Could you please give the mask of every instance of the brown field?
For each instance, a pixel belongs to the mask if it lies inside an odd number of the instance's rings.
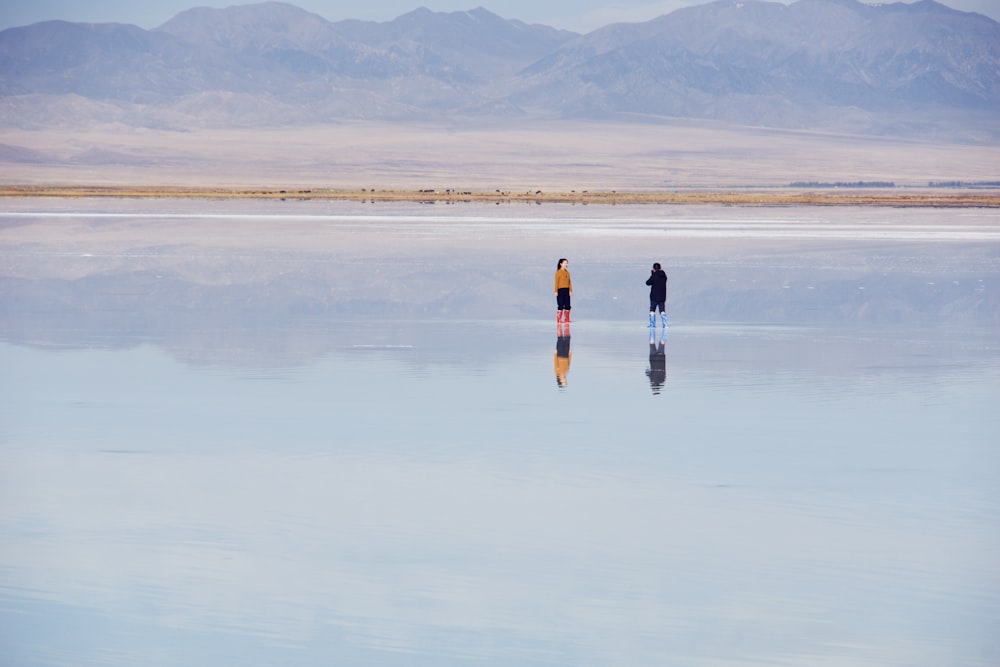
[[[534,192],[430,190],[357,190],[307,189],[301,190],[265,189],[116,186],[91,187],[75,186],[0,186],[0,197],[67,198],[98,197],[147,198],[276,199],[326,199],[330,200],[438,202],[479,201],[602,204],[716,204],[738,206],[872,206],[957,208],[976,207],[1000,208],[1000,192],[925,192],[899,193],[888,191],[866,192],[861,189],[845,191],[787,190],[773,191],[751,190],[747,191],[625,192],[610,191],[580,192]]]
[[[598,123],[546,120],[485,125],[345,122],[305,128],[158,130],[118,126],[32,130],[0,126],[0,196],[257,197],[313,197],[386,200],[508,200],[627,203],[815,204],[819,205],[996,206],[1000,188],[928,188],[929,183],[951,182],[976,183],[1000,181],[1000,147],[986,142],[975,144],[726,126],[680,121]],[[789,188],[795,183],[894,183],[895,188]]]

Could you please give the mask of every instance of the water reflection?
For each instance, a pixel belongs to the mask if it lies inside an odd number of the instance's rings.
[[[650,383],[651,392],[655,395],[660,394],[666,380],[667,369],[666,368],[666,351],[665,347],[667,338],[667,329],[664,326],[658,340],[655,328],[649,328],[649,367],[645,373]]]
[[[998,665],[1000,475],[1000,349],[996,334],[997,244],[870,243],[847,239],[747,246],[713,236],[748,227],[748,212],[696,210],[704,235],[689,246],[675,236],[677,296],[670,336],[670,385],[666,385],[666,331],[649,332],[648,355],[636,360],[645,327],[634,319],[634,257],[644,255],[668,219],[574,223],[572,235],[556,221],[465,220],[286,218],[254,208],[255,217],[160,219],[29,219],[0,233],[0,665],[75,665],[463,665],[909,665]],[[553,364],[558,386],[565,389],[574,350],[574,389],[552,392],[549,258],[572,243],[579,265],[581,315],[572,349],[569,326],[557,327]],[[947,327],[912,326],[947,314]],[[906,221],[928,212],[878,212]],[[889,315],[894,328],[871,327]],[[796,218],[791,209],[766,214]]]
[[[557,383],[560,388],[566,388],[567,384],[567,376],[569,372],[572,356],[570,322],[559,322],[557,325],[557,335],[556,346],[554,354],[554,365],[555,375]]]
[[[580,357],[572,392],[551,392],[551,371],[537,363],[552,333],[549,318],[535,323],[424,323],[397,336],[375,321],[341,325],[328,333],[339,345],[314,363],[278,373],[248,374],[239,367],[205,367],[147,344],[113,351],[0,345],[2,400],[0,404],[0,624],[4,665],[139,663],[154,648],[160,665],[227,664],[238,652],[239,664],[465,665],[766,664],[990,664],[987,622],[1000,608],[1000,581],[994,563],[1000,510],[995,483],[1000,371],[996,349],[969,338],[852,339],[810,329],[676,326],[671,332],[671,411],[636,376],[636,322],[577,322]],[[665,360],[665,337],[650,342],[650,372]],[[930,659],[917,661],[906,649],[919,640]],[[285,329],[274,326],[272,355],[279,355]],[[569,364],[569,330],[562,328],[555,347],[565,344]]]

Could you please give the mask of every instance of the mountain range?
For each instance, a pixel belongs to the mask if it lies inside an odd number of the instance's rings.
[[[585,35],[503,18],[482,8],[444,14],[420,8],[386,23],[352,20],[333,22],[289,4],[270,2],[219,9],[191,8],[151,31],[125,24],[90,24],[50,21],[0,31],[0,125],[27,129],[100,123],[168,129],[307,125],[349,119],[404,121],[505,118],[689,118],[777,128],[860,128],[867,133],[908,135],[957,125],[994,139],[1000,132],[1000,24],[981,15],[956,11],[933,1],[869,5],[852,0],[799,0],[791,5],[753,0],[722,0],[679,10],[647,22],[609,25]]]

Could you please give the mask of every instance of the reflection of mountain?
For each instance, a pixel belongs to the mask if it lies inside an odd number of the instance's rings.
[[[734,289],[731,285],[701,284],[697,290],[677,299],[671,312],[679,311],[695,319],[718,319],[717,314],[724,313],[728,321],[780,323],[834,324],[844,322],[907,326],[945,324],[986,326],[1000,322],[1000,279],[965,276],[963,280],[927,281],[911,276],[869,274],[848,279],[812,280],[804,279],[788,284],[763,276],[754,284]]]
[[[477,218],[493,206],[467,209],[478,223],[470,228],[448,217],[324,218],[313,204],[265,206],[256,203],[192,204],[172,202],[132,204],[157,218],[123,214],[130,204],[117,201],[118,215],[4,217],[0,235],[0,339],[26,344],[118,347],[149,340],[194,360],[204,350],[238,364],[265,355],[293,362],[318,356],[344,342],[330,333],[358,320],[366,332],[351,343],[371,343],[364,335],[387,335],[386,343],[410,343],[411,325],[420,320],[495,322],[476,333],[500,354],[525,343],[502,336],[503,322],[552,322],[551,263],[562,254],[574,258],[574,318],[582,336],[591,320],[617,320],[647,327],[647,255],[654,243],[670,277],[669,311],[672,327],[698,321],[831,326],[869,325],[911,327],[934,325],[994,327],[1000,325],[1000,278],[996,271],[996,243],[981,224],[984,241],[938,241],[935,231],[918,240],[679,238],[661,237],[657,220],[619,233],[627,218],[598,218],[594,223],[561,221],[558,216],[577,215],[575,209],[551,208],[536,228],[530,216],[512,232],[505,217]],[[869,228],[850,211],[829,211],[823,218],[845,228],[844,235]],[[918,214],[880,211],[886,233]],[[713,219],[726,216],[744,226],[753,215],[738,209],[731,213],[710,212]],[[920,213],[925,223],[951,215]],[[85,203],[66,201],[67,210],[87,209]],[[169,216],[192,209],[200,212],[171,220]],[[364,206],[335,209],[348,214]]]
[[[885,254],[883,268],[877,268],[877,259],[860,252],[853,262],[872,266],[831,265],[818,260],[814,267],[803,261],[799,267],[787,268],[787,256],[775,254],[772,264],[759,261],[743,266],[740,256],[687,263],[683,259],[669,269],[671,290],[667,306],[671,324],[693,321],[705,321],[819,325],[852,323],[907,326],[943,324],[986,326],[1000,323],[1000,279],[990,267],[989,250],[965,248],[954,253],[968,262],[964,266],[932,254],[914,256]],[[612,319],[633,319],[645,325],[647,309],[642,286],[643,276],[633,268],[629,273],[609,269],[589,278],[594,286],[574,300],[581,313],[598,309],[601,317]],[[626,289],[633,291],[629,298],[621,298]]]
[[[101,275],[71,280],[48,279],[38,280],[7,279],[0,282],[0,339],[20,344],[75,347],[129,347],[150,341],[189,361],[241,365],[295,364],[312,359],[345,345],[362,349],[367,345],[413,343],[420,337],[420,320],[472,316],[476,304],[462,305],[465,296],[402,299],[389,295],[375,296],[377,285],[359,286],[356,294],[333,281],[297,276],[236,285],[208,285],[145,272],[127,274]],[[503,336],[499,327],[477,330],[475,337],[491,339],[490,348],[500,353],[515,350],[518,340]],[[416,341],[424,356],[443,343],[438,340]]]
[[[274,346],[276,336],[290,358],[317,356],[333,343],[324,333],[349,320],[366,320],[397,330],[418,319],[550,319],[549,304],[544,298],[531,298],[531,277],[484,271],[486,289],[472,288],[456,279],[465,271],[438,266],[421,271],[413,266],[399,269],[404,279],[395,289],[372,276],[345,283],[350,278],[333,270],[314,274],[292,273],[239,284],[206,284],[150,272],[103,274],[74,279],[4,279],[0,284],[0,335],[9,342],[66,345],[130,345],[143,340],[156,340],[185,349],[228,350],[234,355]],[[672,322],[707,321],[783,324],[973,325],[988,326],[1000,323],[1000,279],[965,276],[929,281],[918,275],[863,275],[847,279],[803,274],[783,285],[788,273],[757,267],[747,284],[734,283],[739,272],[719,265],[708,270],[678,269],[670,274],[675,287],[669,306]],[[623,280],[610,275],[577,301],[580,319],[634,319],[642,325],[645,315],[639,288],[634,304],[608,298],[605,293]],[[492,344],[505,345],[502,337]]]

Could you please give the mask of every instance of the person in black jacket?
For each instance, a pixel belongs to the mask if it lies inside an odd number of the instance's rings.
[[[666,273],[662,269],[660,263],[654,263],[650,275],[645,284],[650,287],[650,300],[649,327],[655,328],[656,324],[655,317],[656,310],[659,309],[663,327],[666,328],[668,323],[665,309],[665,305],[667,297],[667,286],[668,278]]]

